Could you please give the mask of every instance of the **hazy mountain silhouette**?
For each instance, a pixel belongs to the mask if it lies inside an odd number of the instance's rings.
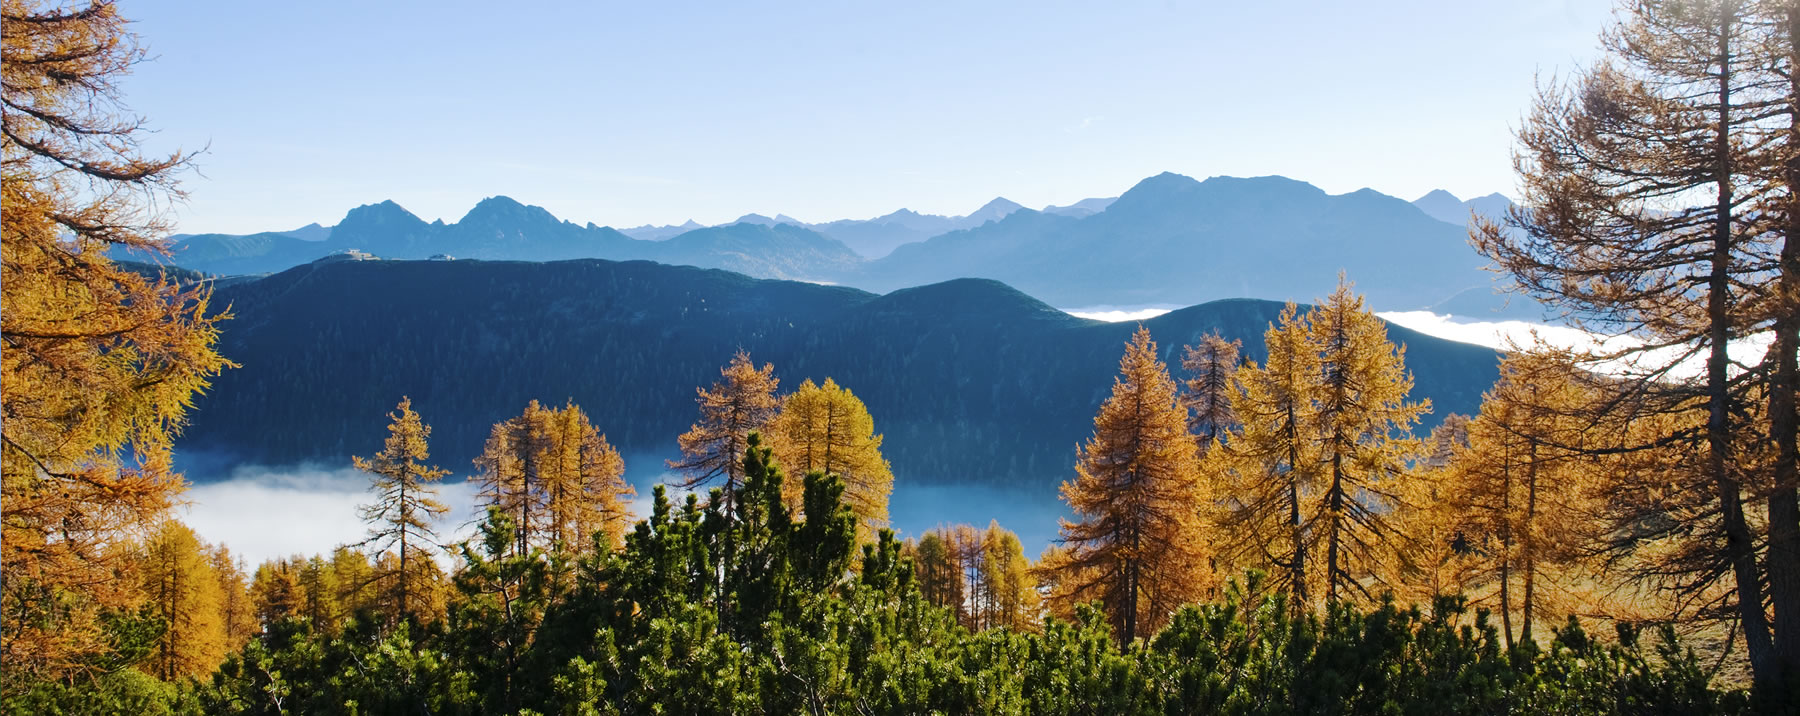
[[[1329,293],[1342,270],[1383,310],[1427,308],[1471,288],[1491,286],[1491,276],[1481,269],[1487,263],[1466,244],[1465,230],[1430,217],[1410,203],[1369,190],[1332,196],[1306,183],[1280,177],[1194,179],[1168,172],[1142,181],[1098,213],[1076,217],[1021,210],[1002,221],[901,247],[884,259],[870,263],[845,283],[880,291],[963,276],[994,277],[1059,306],[1189,303],[1236,297],[1307,300]]]
[[[1168,173],[1144,180],[1116,199],[1091,199],[1039,212],[1000,197],[961,217],[922,214],[905,208],[876,218],[805,225],[787,215],[750,214],[723,226],[636,227],[636,237],[610,228],[561,220],[546,210],[504,197],[486,198],[455,223],[426,222],[391,201],[354,208],[334,228],[309,227],[298,232],[321,240],[302,240],[295,232],[185,236],[175,243],[172,263],[214,275],[271,273],[351,248],[390,258],[453,257],[541,261],[577,258],[639,259],[744,272],[753,276],[836,283],[883,291],[966,277],[998,279],[1059,306],[1185,304],[1232,297],[1309,300],[1329,292],[1343,270],[1381,311],[1455,306],[1478,315],[1541,318],[1535,303],[1496,296],[1486,262],[1467,245],[1465,228],[1435,218],[1505,210],[1506,197],[1493,195],[1464,202],[1441,190],[1410,203],[1369,190],[1332,196],[1306,183],[1280,177],[1216,177],[1203,181]]]
[[[841,243],[801,227],[744,224],[688,231],[659,241],[638,240],[611,228],[560,220],[544,209],[501,196],[484,199],[455,223],[426,222],[390,200],[352,209],[323,241],[302,240],[286,234],[268,233],[240,236],[212,234],[183,237],[174,243],[169,263],[210,274],[231,275],[272,273],[352,248],[384,258],[419,259],[441,256],[468,259],[547,261],[592,257],[651,260],[671,264],[730,269],[773,278],[812,278],[841,275],[853,269],[862,259]],[[148,259],[135,253],[115,252],[116,256],[130,260]]]
[[[1413,201],[1413,205],[1432,217],[1456,226],[1466,226],[1472,214],[1490,220],[1498,221],[1503,218],[1507,209],[1513,206],[1513,202],[1502,194],[1494,193],[1465,201],[1442,189],[1436,189]]]
[[[620,229],[621,232],[635,239],[644,240],[659,240],[669,238],[693,230],[706,227],[690,219],[682,224],[658,226],[648,224],[632,228]]]
[[[965,216],[945,216],[919,213],[904,208],[886,215],[865,220],[842,220],[809,225],[814,229],[841,241],[866,258],[875,259],[885,256],[901,245],[922,241],[948,232],[980,226],[988,222],[1000,220],[1024,207],[1000,196]]]
[[[1103,211],[1112,203],[1116,201],[1117,197],[1110,197],[1106,198],[1088,198],[1066,206],[1060,206],[1050,205],[1041,210],[1043,213],[1069,216],[1078,218],[1088,216]]]

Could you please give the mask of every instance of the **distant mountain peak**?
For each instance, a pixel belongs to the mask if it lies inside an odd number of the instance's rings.
[[[1436,189],[1411,202],[1416,208],[1435,219],[1459,226],[1465,225],[1469,220],[1471,213],[1490,219],[1499,219],[1513,203],[1509,198],[1497,192],[1464,201],[1446,190]]]
[[[549,211],[539,206],[527,205],[504,195],[497,195],[480,200],[458,223],[484,223],[496,220],[526,218],[540,222],[549,222],[554,223],[558,221]]]
[[[755,224],[769,226],[775,225],[778,221],[767,216],[756,213],[750,213],[742,216],[735,220],[732,224]]]
[[[979,225],[988,221],[997,221],[1025,207],[1004,197],[997,197],[970,214],[966,218],[968,222]]]
[[[1020,204],[1003,197],[997,197],[991,200],[978,209],[975,213],[980,213],[986,211],[1003,211],[1010,212],[1024,207]]]
[[[1121,199],[1134,194],[1157,193],[1186,190],[1199,186],[1201,182],[1188,176],[1165,171],[1159,174],[1141,180],[1121,195]]]
[[[1460,204],[1464,201],[1457,197],[1452,193],[1442,189],[1434,189],[1412,202],[1416,204],[1428,202],[1446,202]]]
[[[367,204],[351,209],[337,227],[341,229],[347,226],[368,225],[382,225],[392,223],[425,223],[421,219],[390,199],[374,204]]]

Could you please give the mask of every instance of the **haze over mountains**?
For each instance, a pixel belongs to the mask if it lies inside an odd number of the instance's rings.
[[[753,276],[849,285],[879,292],[967,277],[998,279],[1057,306],[1185,304],[1240,297],[1306,301],[1327,292],[1344,271],[1381,311],[1431,309],[1470,315],[1540,318],[1534,303],[1497,297],[1483,259],[1467,246],[1465,223],[1471,210],[1493,216],[1510,203],[1498,193],[1465,202],[1439,190],[1411,202],[1367,190],[1332,196],[1306,183],[1280,177],[1194,179],[1169,172],[1141,181],[1115,199],[1092,199],[1037,211],[997,198],[967,216],[947,217],[902,210],[871,219],[805,224],[785,215],[751,214],[721,226],[643,226],[624,231],[561,220],[542,209],[502,197],[486,198],[455,223],[425,222],[391,201],[356,208],[334,227],[254,234],[184,236],[175,244],[173,264],[214,274],[268,274],[352,248],[387,258],[420,259],[434,256],[541,261],[582,258],[637,260],[731,270]]]
[[[1461,226],[1468,225],[1472,215],[1496,222],[1503,218],[1507,209],[1513,207],[1513,202],[1502,194],[1494,193],[1464,201],[1448,191],[1437,189],[1411,202],[1427,215],[1450,224]]]
[[[579,403],[626,454],[675,457],[675,439],[695,418],[694,389],[718,379],[718,370],[739,347],[775,365],[784,389],[830,376],[865,400],[898,477],[913,484],[982,484],[1028,487],[1048,496],[1069,473],[1076,444],[1088,436],[1134,325],[1077,319],[995,280],[963,279],[876,295],[852,288],[750,278],[733,273],[636,261],[577,260],[545,263],[473,261],[320,261],[257,280],[220,284],[214,300],[236,314],[224,325],[220,350],[243,367],[224,372],[198,401],[178,447],[185,457],[216,455],[231,464],[341,463],[379,447],[388,410],[405,394],[432,426],[433,461],[465,475],[493,424],[518,413],[529,399]],[[1497,374],[1497,354],[1492,349],[1438,339],[1390,325],[1389,339],[1406,346],[1406,362],[1417,378],[1414,396],[1433,399],[1433,423],[1449,412],[1472,413]],[[1282,308],[1276,301],[1227,300],[1181,309],[1145,322],[1178,372],[1180,347],[1213,330],[1243,341],[1247,357],[1263,358],[1262,333]],[[206,480],[209,472],[189,467],[191,478]],[[655,463],[630,469],[659,471]]]

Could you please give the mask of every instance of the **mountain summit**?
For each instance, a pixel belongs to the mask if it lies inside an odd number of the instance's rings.
[[[1497,192],[1465,201],[1442,189],[1434,189],[1411,203],[1432,218],[1461,227],[1467,226],[1472,214],[1491,221],[1501,220],[1513,203],[1510,199]]]

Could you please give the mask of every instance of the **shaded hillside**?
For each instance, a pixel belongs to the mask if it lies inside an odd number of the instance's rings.
[[[998,222],[900,247],[884,259],[868,264],[851,284],[880,291],[963,276],[993,277],[1060,306],[1192,303],[1238,296],[1308,301],[1331,291],[1339,271],[1347,271],[1380,310],[1405,310],[1429,307],[1472,287],[1491,285],[1484,260],[1468,246],[1464,229],[1431,218],[1410,203],[1368,190],[1332,196],[1306,183],[1279,177],[1194,179],[1167,173],[1142,181],[1099,213],[1079,217],[1020,211]]]
[[[222,375],[199,403],[181,451],[267,465],[313,460],[334,464],[379,448],[386,413],[404,393],[433,427],[434,460],[464,474],[492,424],[517,413],[528,399],[576,400],[626,453],[673,455],[676,437],[695,417],[694,389],[717,379],[719,367],[740,347],[775,365],[785,387],[832,376],[865,400],[887,440],[885,450],[902,481],[1052,485],[1069,476],[1075,445],[1090,433],[1092,416],[1107,392],[1132,325],[1079,320],[994,280],[961,280],[878,295],[842,287],[753,279],[727,272],[635,262],[583,260],[550,263],[345,261],[313,264],[217,291],[238,317],[225,327],[221,351],[244,367]],[[1435,397],[1440,410],[1470,412],[1495,375],[1496,354],[1486,348],[1438,340],[1392,326],[1418,376],[1418,394]],[[1252,358],[1261,355],[1261,334],[1281,308],[1273,302],[1241,300],[1194,306],[1147,321],[1168,356],[1211,329],[1243,339]]]

